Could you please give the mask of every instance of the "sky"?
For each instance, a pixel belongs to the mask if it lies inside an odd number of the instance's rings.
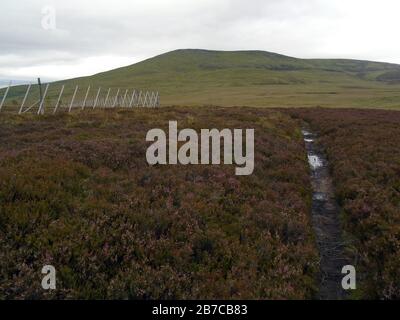
[[[216,50],[264,50],[301,58],[350,58],[400,63],[400,41],[398,41],[400,1],[396,0],[186,0],[35,0],[1,0],[2,17],[0,21],[0,84],[10,81],[30,81],[38,77],[47,80],[55,80],[89,75],[134,63],[176,49],[192,48]]]

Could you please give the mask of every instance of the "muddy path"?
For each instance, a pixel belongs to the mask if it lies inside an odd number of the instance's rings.
[[[344,252],[344,244],[342,240],[342,229],[339,216],[340,210],[336,201],[334,191],[332,180],[330,175],[328,162],[322,151],[315,142],[316,135],[307,128],[302,130],[311,171],[311,181],[313,193],[312,202],[312,221],[320,256],[320,282],[318,299],[327,300],[338,300],[346,298],[346,293],[342,288],[341,283],[343,275],[341,273],[342,268],[347,264]]]

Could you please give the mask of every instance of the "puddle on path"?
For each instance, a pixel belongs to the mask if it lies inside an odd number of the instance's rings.
[[[314,155],[308,154],[308,161],[312,169],[315,170],[323,166],[323,164],[322,160],[318,155]]]

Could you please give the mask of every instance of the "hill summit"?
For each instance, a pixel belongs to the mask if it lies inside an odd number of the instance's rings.
[[[134,88],[158,90],[161,96],[161,104],[166,105],[221,105],[226,106],[237,105],[260,106],[323,106],[393,107],[400,106],[400,98],[398,94],[400,87],[400,65],[367,61],[339,59],[301,59],[264,51],[217,51],[193,49],[182,49],[166,53],[135,64],[90,76],[58,82],[56,85],[66,84],[70,93],[74,85],[108,88]],[[50,95],[54,96],[55,92],[51,91]]]

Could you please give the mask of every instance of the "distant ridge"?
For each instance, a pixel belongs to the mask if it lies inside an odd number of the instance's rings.
[[[386,107],[392,108],[400,105],[400,65],[360,60],[336,59],[301,59],[264,51],[217,51],[197,49],[180,49],[157,56],[132,65],[100,73],[92,76],[62,81],[52,84],[51,97],[56,95],[55,85],[67,84],[67,93],[72,91],[75,84],[83,88],[89,86],[107,88],[140,88],[160,91],[162,104],[195,105],[227,105],[288,106],[335,106]],[[24,89],[14,91],[14,96],[21,95]]]

